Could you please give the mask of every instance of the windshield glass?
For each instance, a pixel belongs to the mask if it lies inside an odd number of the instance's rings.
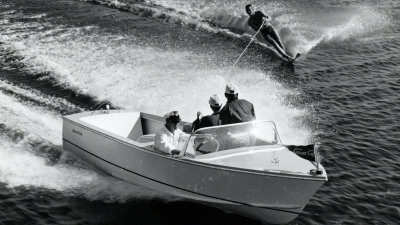
[[[198,130],[191,135],[185,153],[189,155],[198,155],[221,151],[236,149],[240,148],[270,145],[276,144],[280,144],[280,140],[274,123],[269,121],[254,121],[252,122],[242,123],[204,128]]]

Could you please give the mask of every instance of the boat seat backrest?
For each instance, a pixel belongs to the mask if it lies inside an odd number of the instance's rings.
[[[141,117],[139,112],[129,112],[125,113],[118,113],[102,114],[91,116],[84,117],[80,118],[80,120],[94,126],[119,136],[133,140],[137,140],[139,136],[143,135],[141,121]]]
[[[136,120],[127,138],[132,140],[136,140],[141,136],[143,135],[142,124],[140,114],[136,119]]]

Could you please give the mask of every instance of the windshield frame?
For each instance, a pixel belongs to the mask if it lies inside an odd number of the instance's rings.
[[[276,145],[282,145],[282,143],[275,122],[268,120],[254,120],[254,121],[239,123],[230,124],[214,126],[201,128],[191,133],[180,155],[182,156],[187,155],[191,157],[196,157],[191,153],[187,153],[187,151],[194,138],[193,137],[201,135],[207,136],[208,134],[200,133],[198,133],[206,130],[217,129],[222,129],[231,127],[235,127],[242,126],[259,124],[264,123],[268,123],[272,125],[272,130],[273,128],[276,143],[273,144]],[[227,149],[230,150],[232,149]]]

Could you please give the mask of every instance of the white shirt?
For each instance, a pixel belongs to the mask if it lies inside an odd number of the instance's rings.
[[[178,149],[179,141],[180,137],[184,136],[188,136],[182,131],[183,130],[177,129],[172,133],[164,126],[156,133],[155,137],[154,148],[157,150],[170,154],[172,150],[179,150],[181,149]]]

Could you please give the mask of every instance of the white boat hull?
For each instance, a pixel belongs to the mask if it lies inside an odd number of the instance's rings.
[[[326,175],[308,175],[286,174],[277,172],[259,171],[214,165],[183,158],[175,158],[150,151],[145,147],[136,145],[117,135],[96,129],[88,124],[72,119],[64,118],[63,137],[63,148],[74,153],[91,164],[116,177],[126,181],[160,191],[218,206],[267,223],[281,224],[289,222],[298,216],[311,197],[326,180]]]

